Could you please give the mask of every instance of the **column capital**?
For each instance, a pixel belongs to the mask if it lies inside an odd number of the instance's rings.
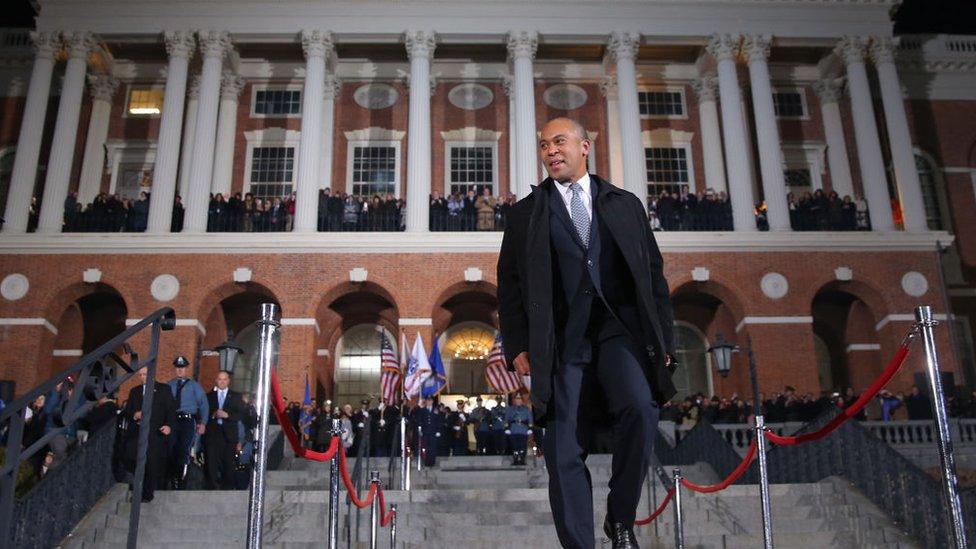
[[[242,92],[245,83],[245,79],[229,71],[225,71],[222,75],[221,82],[221,99],[230,99],[237,100]]]
[[[769,56],[772,39],[771,35],[752,34],[744,35],[744,40],[742,49],[746,54],[749,63],[760,61],[766,61]]]
[[[404,40],[409,59],[413,59],[419,57],[432,59],[436,45],[437,37],[436,33],[429,31],[417,31],[409,30],[404,33]]]
[[[88,80],[91,96],[94,101],[103,101],[111,103],[119,84],[118,80],[108,75],[103,75],[89,74]]]
[[[325,85],[323,91],[324,99],[334,100],[339,97],[341,90],[341,82],[337,76],[333,75],[327,75],[325,79]]]
[[[42,58],[53,59],[62,46],[62,40],[59,32],[44,32],[30,31],[30,37],[36,58]]]
[[[874,37],[871,42],[869,51],[871,58],[875,65],[894,62],[894,52],[897,46],[897,40],[890,37]]]
[[[821,80],[814,82],[812,87],[822,104],[837,103],[844,94],[845,83],[843,78],[834,78]]]
[[[538,46],[538,33],[534,31],[510,31],[507,36],[507,47],[509,54],[513,59],[522,58],[534,59]]]
[[[328,57],[334,50],[334,44],[331,32],[317,29],[305,29],[301,31],[301,42],[304,54],[307,59],[313,57]]]
[[[600,86],[601,93],[606,97],[612,97],[616,96],[618,92],[617,85],[617,80],[615,75],[606,75],[601,79]]]
[[[616,60],[629,59],[633,60],[637,57],[640,41],[640,34],[629,32],[615,32],[611,33],[607,46],[609,53],[612,59]]]
[[[75,32],[67,32],[63,34],[64,41],[68,50],[69,59],[82,59],[86,60],[91,52],[97,47],[94,39],[92,33],[84,31],[77,31]]]
[[[740,50],[741,37],[736,34],[713,34],[706,48],[709,53],[719,61],[728,59],[735,60]]]
[[[199,98],[201,82],[201,75],[199,74],[191,76],[187,94],[190,99],[197,99]]]
[[[201,52],[205,57],[215,57],[222,59],[230,50],[232,46],[231,40],[229,34],[225,31],[208,30],[210,31],[198,31],[198,39]]]
[[[845,64],[849,65],[853,63],[863,62],[867,40],[861,37],[851,36],[844,36],[834,48],[834,53],[843,60]]]
[[[717,99],[718,85],[718,79],[713,75],[706,75],[692,81],[691,86],[697,98],[699,103],[710,101],[714,101]]]
[[[181,31],[164,31],[164,37],[165,47],[170,58],[185,58],[189,59],[192,55],[196,44],[193,31],[183,30]]]

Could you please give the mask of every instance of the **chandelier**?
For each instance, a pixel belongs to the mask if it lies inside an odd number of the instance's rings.
[[[457,346],[454,353],[454,358],[466,360],[483,360],[487,358],[490,350],[489,348],[479,341],[468,341]]]

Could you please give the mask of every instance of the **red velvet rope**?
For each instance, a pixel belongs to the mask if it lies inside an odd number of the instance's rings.
[[[897,372],[903,364],[909,351],[907,343],[903,343],[899,348],[889,364],[879,377],[875,381],[853,404],[844,410],[818,431],[797,436],[781,436],[769,431],[765,432],[765,437],[776,444],[785,445],[794,445],[820,439],[834,431],[842,424],[859,413],[877,394]]]
[[[667,493],[664,499],[653,513],[645,519],[636,520],[634,525],[641,526],[646,525],[654,521],[662,513],[670,502],[674,495],[675,491],[671,488]]]
[[[296,456],[313,461],[324,462],[331,460],[339,448],[339,437],[332,437],[329,448],[326,452],[318,452],[305,448],[301,445],[300,440],[291,423],[285,414],[285,408],[276,374],[272,369],[271,376],[271,400],[272,408],[276,416],[284,434]]]
[[[713,493],[723,490],[729,486],[745,473],[755,456],[757,448],[757,441],[753,439],[746,455],[737,467],[726,479],[719,483],[711,486],[704,486],[698,485],[684,478],[681,479],[682,485],[693,491],[701,493]]]

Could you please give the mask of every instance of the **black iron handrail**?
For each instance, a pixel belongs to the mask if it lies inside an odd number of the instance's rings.
[[[21,464],[46,446],[50,440],[60,435],[77,420],[85,415],[102,396],[114,393],[141,368],[147,367],[147,383],[155,383],[160,333],[164,330],[172,330],[176,325],[175,312],[167,307],[158,310],[86,355],[73,365],[17,398],[0,413],[0,425],[9,424],[6,447],[5,461],[0,469],[0,546],[10,546],[14,512],[16,477]],[[63,404],[61,426],[53,429],[26,448],[22,448],[25,423],[25,410],[39,396],[48,394],[70,377],[74,377],[75,389]],[[135,549],[137,537],[142,486],[150,427],[153,391],[147,391],[143,403],[138,440],[137,461],[133,481],[133,495],[130,516],[128,547]],[[138,336],[147,328],[150,332],[149,350],[143,360],[132,349],[128,341]],[[128,363],[114,351],[122,346],[130,357]]]

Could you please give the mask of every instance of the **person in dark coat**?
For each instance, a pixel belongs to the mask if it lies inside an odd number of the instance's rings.
[[[240,393],[229,389],[230,375],[227,371],[219,371],[215,381],[216,387],[207,394],[209,414],[204,436],[204,448],[206,459],[207,487],[211,489],[234,489],[234,481],[235,455],[242,450],[239,429],[239,422],[246,417],[247,407]]]
[[[583,458],[587,435],[595,430],[593,416],[609,416],[613,431],[613,464],[604,530],[615,548],[637,547],[633,526],[651,454],[659,407],[676,393],[671,377],[674,367],[673,313],[661,254],[647,223],[644,200],[585,171],[591,144],[581,124],[561,117],[545,124],[538,142],[541,159],[550,176],[518,203],[504,234],[497,269],[500,326],[508,364],[522,375],[531,375],[531,402],[537,425],[546,426],[544,451],[550,482],[550,502],[559,540],[566,547],[593,547],[594,537],[592,490]]]
[[[166,384],[154,381],[151,406],[150,427],[145,465],[145,473],[142,486],[142,502],[148,502],[153,500],[156,486],[164,476],[167,450],[167,439],[176,420],[176,405],[170,390]],[[141,426],[143,405],[148,379],[148,368],[143,367],[138,373],[141,385],[131,388],[122,415],[133,425],[139,425],[127,431],[128,439],[125,445],[125,459],[131,466],[134,471],[138,453],[138,436]]]
[[[933,419],[933,412],[931,402],[927,396],[921,392],[917,386],[912,386],[910,393],[905,399],[905,404],[909,420],[929,420]]]

